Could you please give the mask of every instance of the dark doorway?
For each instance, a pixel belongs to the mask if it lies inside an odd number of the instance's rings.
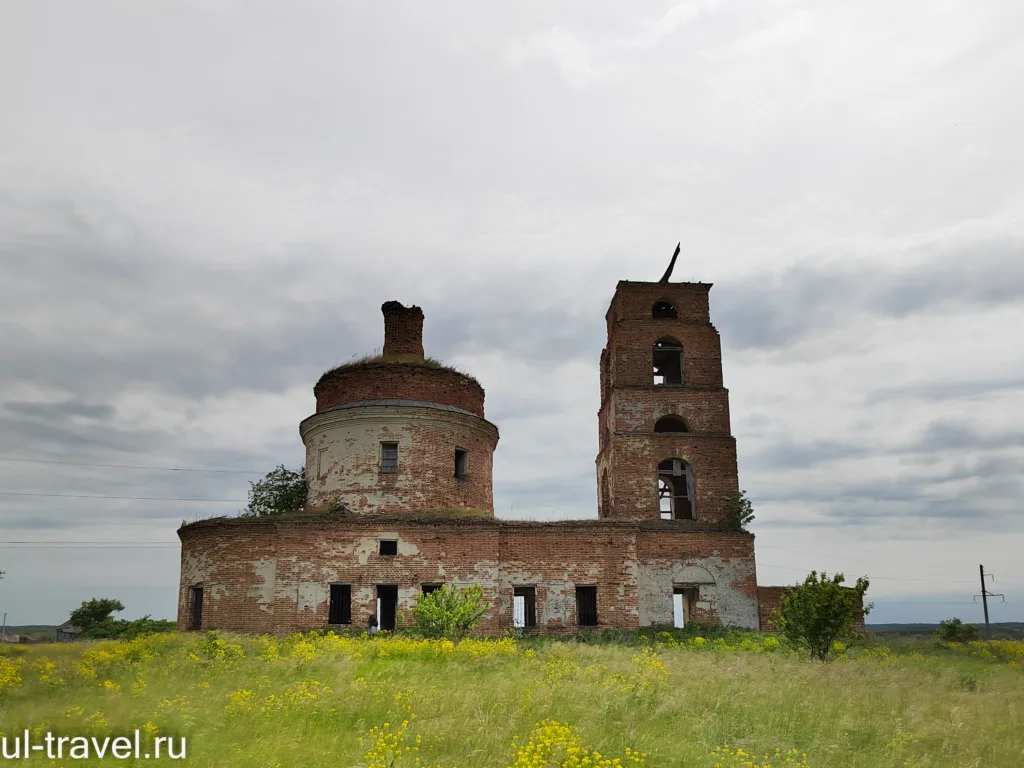
[[[522,587],[513,587],[513,623],[515,628],[527,628],[536,626],[536,592],[534,587]]]
[[[351,585],[345,584],[330,584],[330,598],[328,624],[351,624]]]
[[[187,627],[188,630],[198,630],[202,628],[203,592],[203,586],[194,586],[190,588],[189,609]]]
[[[398,589],[397,585],[377,585],[377,609],[379,628],[383,630],[394,631],[396,624],[396,620],[398,597]]]
[[[595,626],[598,624],[597,613],[597,605],[596,586],[576,586],[576,592],[577,614],[577,623],[581,626]]]

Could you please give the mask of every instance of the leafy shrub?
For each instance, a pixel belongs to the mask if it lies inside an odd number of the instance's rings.
[[[486,610],[483,598],[483,589],[478,585],[471,585],[462,589],[452,585],[446,585],[428,594],[419,596],[412,610],[413,624],[414,630],[426,638],[459,640],[476,627]]]
[[[260,517],[284,514],[301,510],[307,501],[308,490],[304,467],[294,470],[288,470],[283,465],[279,465],[262,479],[255,482],[250,482],[249,501],[247,508],[241,513],[241,517]]]
[[[854,588],[842,587],[845,577],[841,574],[835,574],[830,580],[824,572],[820,576],[813,570],[803,582],[785,591],[772,617],[773,628],[782,634],[797,648],[808,652],[812,658],[825,662],[831,659],[841,647],[841,640],[855,637],[852,626],[859,612],[863,597],[869,585],[867,578],[859,578]],[[868,605],[863,608],[865,614],[871,609]]]
[[[978,626],[971,624],[965,624],[958,618],[954,618],[940,622],[936,633],[936,637],[943,642],[950,642],[963,643],[973,641],[978,639],[979,633]]]
[[[752,503],[746,495],[746,490],[736,490],[731,497],[731,516],[733,526],[738,529],[746,529],[747,525],[755,519]]]

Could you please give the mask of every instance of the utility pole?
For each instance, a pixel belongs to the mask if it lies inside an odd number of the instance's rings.
[[[986,638],[991,638],[988,606],[987,597],[1000,597],[1005,604],[1005,596],[1000,593],[994,593],[988,592],[986,584],[986,574],[983,565],[980,565],[981,591],[980,595],[975,595],[974,600],[976,602],[978,597],[981,596],[983,605],[985,624],[985,634]],[[994,584],[994,575],[988,574]]]

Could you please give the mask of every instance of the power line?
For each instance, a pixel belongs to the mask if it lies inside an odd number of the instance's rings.
[[[203,473],[244,474],[267,474],[262,471],[234,469],[208,469],[173,467],[164,467],[83,462],[6,457],[0,457],[0,461],[30,463],[96,467],[180,472]]]
[[[170,501],[199,502],[220,502],[243,503],[247,501],[246,499],[225,499],[191,498],[153,497],[122,496],[112,495],[94,495],[70,494],[15,492],[4,492],[0,491],[0,495],[7,496],[34,497],[69,498],[104,499],[145,500]]]

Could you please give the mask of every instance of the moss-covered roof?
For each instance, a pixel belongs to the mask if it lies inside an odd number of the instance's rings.
[[[350,360],[325,371],[321,377],[321,381],[335,374],[358,368],[370,367],[378,365],[402,365],[448,371],[464,377],[479,385],[478,379],[457,368],[430,357],[421,357],[414,355],[381,355],[367,355]]]

